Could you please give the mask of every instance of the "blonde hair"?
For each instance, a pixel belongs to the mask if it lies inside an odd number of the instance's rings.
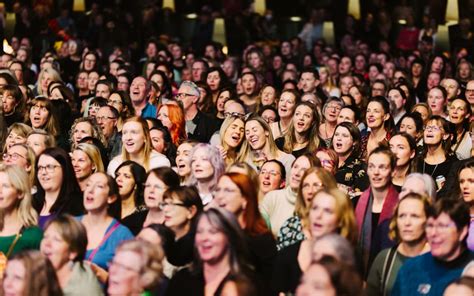
[[[25,138],[25,142],[28,135],[32,130],[33,129],[29,126],[23,123],[14,122],[8,129],[7,132],[7,139],[11,132],[15,132],[17,135],[22,137]],[[7,151],[7,147],[6,142],[3,148],[3,152],[5,152]]]
[[[27,162],[30,167],[30,171],[28,172],[27,173],[29,177],[30,183],[32,186],[35,182],[36,173],[35,169],[36,159],[36,155],[34,151],[31,147],[26,144],[22,143],[20,143],[12,145],[12,147],[17,146],[23,147],[26,151],[26,158]]]
[[[38,81],[37,88],[36,87],[38,95],[48,96],[47,95],[47,93],[43,93],[42,86],[41,86],[43,78],[43,77],[46,73],[50,75],[51,79],[51,82],[49,83],[56,82],[62,82],[61,76],[60,75],[58,71],[52,68],[44,68],[44,69],[40,71],[37,81]]]
[[[27,173],[22,169],[17,166],[8,166],[1,164],[0,167],[0,172],[4,173],[8,176],[10,184],[14,187],[18,194],[18,198],[16,206],[18,210],[18,218],[24,228],[26,228],[37,225],[37,219],[38,219],[36,211],[33,209],[32,204],[31,187],[29,179]],[[0,230],[3,230],[5,221],[4,222],[5,213],[2,209],[0,212]]]
[[[267,135],[267,139],[266,141],[269,146],[269,148],[271,155],[269,156],[277,157],[279,150],[275,143],[270,126],[268,124],[262,117],[258,116],[252,116],[246,120],[245,125],[251,121],[257,121],[264,130]],[[236,161],[241,162],[253,162],[252,160],[251,151],[252,149],[247,140],[248,139],[244,139],[240,152],[237,157]]]
[[[139,265],[140,263],[140,285],[143,290],[149,290],[152,288],[157,286],[161,281],[163,277],[163,266],[162,262],[164,258],[164,252],[160,246],[156,246],[146,241],[135,239],[129,240],[122,243],[116,248],[115,254],[118,254],[119,252],[128,251],[137,254],[140,258]]]
[[[321,167],[311,167],[305,171],[301,179],[301,180],[295,205],[295,214],[301,219],[301,223],[304,229],[309,225],[309,218],[308,216],[309,212],[310,204],[306,204],[305,200],[302,193],[304,180],[310,175],[315,174],[321,181],[322,185],[322,189],[337,189],[337,184],[335,178],[325,169]]]
[[[223,122],[220,129],[219,133],[222,147],[227,151],[227,155],[225,159],[226,166],[228,166],[234,163],[237,157],[237,150],[241,147],[236,147],[236,149],[232,149],[232,148],[228,146],[224,139],[225,133],[232,123],[238,120],[242,121],[245,127],[245,122],[242,118],[235,116],[228,116]],[[243,145],[241,143],[239,146]]]
[[[317,195],[323,193],[327,194],[333,197],[336,204],[335,208],[336,212],[338,228],[337,232],[343,237],[347,239],[354,247],[357,243],[358,237],[358,232],[355,215],[353,210],[351,201],[347,194],[340,190],[336,188],[334,189],[323,189],[318,192],[313,199],[312,202],[313,203]]]
[[[153,150],[151,144],[151,140],[147,123],[144,119],[138,116],[134,116],[129,118],[124,121],[122,130],[126,123],[131,122],[136,122],[141,125],[145,140],[144,145],[141,152],[141,157],[143,162],[139,163],[144,167],[147,172],[149,171],[150,161],[150,157]],[[122,160],[130,160],[130,154],[126,150],[124,145],[122,145]]]
[[[94,145],[87,143],[81,143],[76,146],[74,150],[79,150],[84,152],[90,159],[94,165],[95,166],[95,170],[93,170],[93,173],[97,172],[101,172],[101,173],[105,172],[105,171],[102,158],[99,149]]]
[[[74,143],[73,135],[74,133],[75,128],[79,123],[83,122],[87,122],[91,127],[92,135],[90,135],[94,138],[98,139],[105,147],[107,146],[107,142],[101,128],[100,127],[93,119],[86,117],[81,117],[76,119],[71,127],[69,134],[70,138],[71,148],[71,150],[75,150],[78,143]]]

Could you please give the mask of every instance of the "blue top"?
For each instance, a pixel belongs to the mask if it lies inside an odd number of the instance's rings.
[[[156,118],[157,112],[157,108],[153,105],[147,102],[141,113],[141,117],[144,118],[148,118],[148,117],[152,118]]]
[[[474,252],[466,251],[453,261],[447,262],[441,261],[432,256],[430,252],[413,258],[406,261],[399,272],[391,293],[392,296],[401,295],[442,295],[446,287],[453,281],[459,278],[465,267],[470,261],[474,259]]]
[[[133,239],[134,237],[130,230],[126,227],[121,224],[119,225],[108,238],[104,243],[100,245],[99,249],[96,253],[91,262],[97,265],[106,270],[108,270],[108,264],[113,258],[115,254],[115,250],[118,245],[123,241]],[[103,236],[118,222],[116,219],[113,219],[109,226],[107,228]],[[91,249],[86,252],[85,260],[89,260],[89,257],[94,250],[95,249]],[[77,219],[81,222],[84,216],[79,216]]]

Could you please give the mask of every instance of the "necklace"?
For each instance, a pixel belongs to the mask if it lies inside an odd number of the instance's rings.
[[[436,164],[434,169],[430,175],[432,178],[433,176],[433,175],[435,172],[439,164]],[[426,161],[423,161],[423,172],[421,173],[425,173],[425,171]]]

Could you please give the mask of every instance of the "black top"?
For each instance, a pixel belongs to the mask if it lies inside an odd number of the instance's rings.
[[[175,266],[183,266],[188,264],[192,262],[194,257],[194,241],[195,231],[189,231],[186,235],[175,241],[172,247],[168,253],[167,258],[170,263]]]
[[[145,211],[139,211],[132,214],[124,218],[121,222],[123,225],[130,229],[130,230],[136,237],[138,234],[142,229],[148,213],[150,211],[146,210],[143,210]]]
[[[182,296],[187,295],[200,296],[204,296],[205,282],[202,270],[191,271],[189,267],[177,272],[170,281],[167,289],[166,296]],[[213,296],[217,296],[221,295],[222,290],[228,276],[228,274],[218,287]]]
[[[335,178],[337,183],[345,185],[351,188],[360,195],[363,192],[369,187],[369,180],[366,171],[366,165],[358,158],[352,153],[346,160],[343,166],[337,169],[335,174]]]
[[[298,150],[294,150],[290,153],[297,158],[299,157],[307,152],[308,152],[308,146],[305,147]],[[284,151],[283,146],[284,148],[285,139],[286,138],[282,136],[275,140],[275,143],[280,150],[283,151]]]
[[[452,155],[447,157],[445,161],[436,165],[431,165],[425,162],[425,160],[419,162],[417,170],[421,173],[425,173],[431,176],[435,182],[439,191],[446,182],[449,175],[450,175],[450,171],[452,166],[457,160],[456,156]]]
[[[82,193],[78,192],[76,193],[71,193],[68,197],[63,199],[61,205],[53,212],[50,213],[56,215],[64,214],[68,214],[74,216],[79,216],[84,214],[85,210],[83,204],[83,197]],[[44,195],[39,197],[39,194],[34,194],[32,202],[33,208],[40,214],[45,202]]]
[[[297,259],[301,244],[301,241],[300,241],[284,249],[279,252],[276,259],[275,266],[272,279],[272,286],[276,292],[280,292],[287,293],[289,292],[294,293],[299,283],[302,273]]]
[[[210,139],[214,133],[219,127],[219,122],[215,119],[198,110],[198,112],[192,121],[196,126],[193,134],[188,133],[188,139],[192,140],[196,140],[202,143],[209,143]]]
[[[246,235],[250,255],[249,259],[254,268],[254,272],[258,279],[259,283],[258,287],[260,292],[259,295],[271,295],[272,286],[271,283],[271,279],[274,268],[274,264],[277,254],[276,243],[271,232],[266,233],[255,236]]]

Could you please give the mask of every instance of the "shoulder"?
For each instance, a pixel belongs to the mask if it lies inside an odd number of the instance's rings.
[[[115,157],[109,162],[109,164],[107,168],[107,174],[113,176],[115,176],[115,171],[119,165],[123,162],[122,156],[120,155],[119,155]]]
[[[165,167],[165,166],[170,168],[171,164],[168,158],[164,155],[155,151],[153,151],[150,156],[150,168]]]
[[[25,236],[27,236],[34,239],[37,239],[41,240],[43,236],[43,232],[42,229],[36,226],[31,226],[33,227],[29,227],[24,230],[22,235]]]

